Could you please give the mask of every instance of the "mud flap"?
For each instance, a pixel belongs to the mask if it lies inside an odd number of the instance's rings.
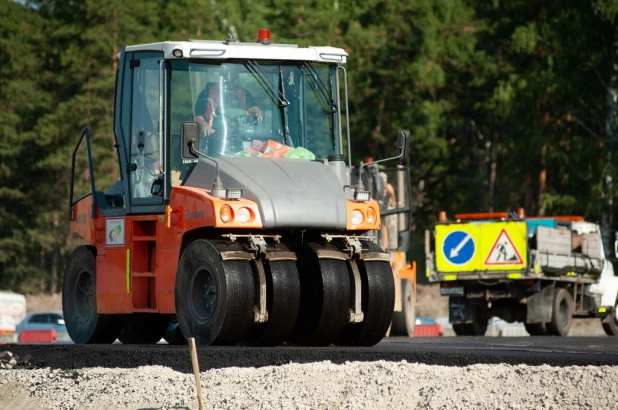
[[[449,299],[449,322],[453,324],[464,323],[470,323],[472,322],[470,305],[468,300],[464,297],[459,297],[451,296]]]
[[[534,294],[527,298],[527,312],[526,323],[546,323],[551,321],[553,310],[553,302],[554,298],[555,282],[552,282],[551,284],[543,288],[541,291]]]

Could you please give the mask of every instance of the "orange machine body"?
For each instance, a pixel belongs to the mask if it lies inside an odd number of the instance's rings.
[[[211,229],[210,236],[214,237],[240,229],[260,231],[263,227],[257,203],[246,199],[229,200],[212,197],[207,189],[180,186],[173,188],[169,204],[164,214],[115,216],[103,217],[97,208],[96,218],[91,218],[92,195],[87,195],[73,205],[70,231],[96,249],[97,275],[97,313],[114,314],[143,312],[169,314],[175,314],[175,303],[174,294],[176,274],[184,237],[187,233],[205,228]],[[348,226],[348,230],[358,234],[371,229],[378,229],[380,225],[379,214],[373,225],[365,221],[357,226]],[[361,209],[365,215],[368,206],[377,209],[377,203],[371,200],[364,204],[348,201],[348,220],[353,209]],[[237,222],[234,216],[241,206],[250,210],[250,219],[244,223]],[[226,204],[233,217],[225,224],[221,218],[221,209]],[[210,233],[204,232],[205,238]]]

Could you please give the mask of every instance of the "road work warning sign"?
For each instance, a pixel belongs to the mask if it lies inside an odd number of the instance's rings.
[[[511,271],[527,269],[527,230],[526,223],[522,221],[494,221],[490,222],[479,222],[444,224],[436,225],[436,267],[439,272],[447,272],[460,273],[476,271]]]
[[[513,264],[518,265],[523,262],[522,258],[510,237],[506,229],[502,229],[491,249],[485,261],[485,265],[511,265]]]

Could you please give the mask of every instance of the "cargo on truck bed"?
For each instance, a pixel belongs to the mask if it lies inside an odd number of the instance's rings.
[[[599,317],[608,335],[618,335],[618,322],[616,318],[616,300],[618,292],[618,278],[614,276],[613,266],[605,256],[598,225],[573,216],[526,217],[520,209],[517,213],[457,214],[454,221],[448,221],[442,212],[434,231],[426,231],[426,248],[427,276],[431,282],[441,282],[440,294],[449,297],[449,319],[457,335],[483,335],[487,328],[487,320],[494,315],[509,322],[522,321],[531,335],[567,335],[574,317]]]

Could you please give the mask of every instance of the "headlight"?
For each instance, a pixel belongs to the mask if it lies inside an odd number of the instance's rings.
[[[377,218],[376,217],[376,212],[372,207],[368,208],[366,218],[367,216],[367,222],[372,225],[376,222]]]
[[[236,220],[241,223],[245,223],[249,221],[251,218],[251,212],[248,208],[244,207],[242,207],[237,210],[236,215]]]
[[[353,210],[351,216],[351,221],[353,225],[358,225],[362,223],[363,221],[363,215],[361,211],[359,210]]]
[[[232,218],[232,211],[229,205],[222,205],[220,209],[220,218],[223,223],[228,223]]]

